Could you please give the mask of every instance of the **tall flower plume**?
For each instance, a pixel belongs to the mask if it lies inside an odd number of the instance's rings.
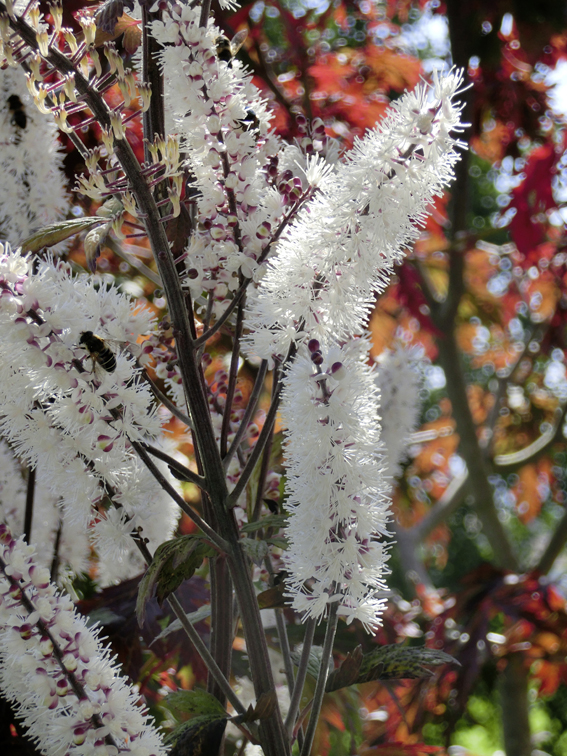
[[[394,103],[384,121],[357,143],[345,162],[333,168],[314,156],[305,170],[307,179],[321,188],[288,229],[247,307],[248,351],[273,363],[292,359],[285,369],[282,415],[286,428],[287,508],[292,515],[286,533],[290,546],[284,556],[289,576],[288,589],[295,609],[317,619],[325,615],[331,602],[339,602],[339,612],[350,621],[355,617],[371,628],[379,624],[384,602],[387,522],[388,462],[381,458],[378,395],[375,372],[368,367],[369,349],[363,330],[377,291],[383,289],[395,263],[401,260],[404,250],[416,236],[430,204],[452,177],[459,143],[449,132],[463,129],[459,119],[461,106],[452,102],[463,80],[460,72],[436,79],[432,91],[424,84]]]
[[[388,503],[386,496],[388,489],[382,469],[377,421],[378,397],[373,370],[367,365],[369,345],[365,339],[354,339],[340,346],[329,347],[314,340],[302,347],[287,373],[281,411],[286,430],[287,508],[291,515],[286,534],[291,543],[283,558],[291,577],[288,583],[294,609],[318,619],[325,615],[329,603],[338,601],[339,611],[349,622],[356,618],[368,627],[376,627],[385,599],[378,594],[386,588],[383,580],[387,556],[384,539],[387,535]]]

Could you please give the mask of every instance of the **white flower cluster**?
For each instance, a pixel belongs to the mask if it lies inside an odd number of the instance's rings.
[[[361,333],[373,304],[375,293],[383,289],[395,263],[401,260],[404,248],[414,239],[427,213],[428,206],[453,177],[453,166],[459,157],[454,147],[461,145],[449,132],[463,129],[459,119],[462,105],[452,102],[462,83],[462,73],[453,73],[444,78],[436,78],[433,90],[424,84],[392,104],[384,120],[356,144],[344,163],[339,165],[321,181],[320,193],[302,210],[279,246],[277,257],[273,258],[255,294],[249,297],[246,324],[250,330],[249,351],[265,359],[283,358],[297,339],[316,338],[325,341],[331,333],[340,341]],[[326,169],[315,158],[308,170],[308,177]]]
[[[386,589],[383,580],[387,555],[383,540],[387,533],[388,507],[386,483],[379,454],[378,397],[373,371],[367,364],[369,345],[366,339],[354,339],[339,347],[324,348],[315,340],[302,347],[287,372],[281,412],[286,431],[285,453],[289,496],[285,505],[292,514],[286,532],[290,545],[283,558],[290,575],[287,584],[295,610],[318,619],[325,615],[329,603],[339,601],[339,613],[349,622],[355,618],[371,629],[378,624],[384,601],[377,593]]]
[[[405,460],[409,435],[415,430],[418,424],[421,410],[421,401],[419,393],[422,385],[422,376],[419,369],[419,358],[416,350],[410,350],[398,345],[394,350],[386,349],[376,360],[377,365],[376,382],[380,392],[381,439],[383,444],[388,476],[395,478],[401,474],[401,463]]]
[[[336,602],[348,622],[356,618],[371,629],[379,624],[384,601],[381,595],[387,552],[383,542],[387,519],[386,495],[389,488],[380,454],[379,407],[375,373],[366,364],[369,357],[364,327],[377,291],[381,291],[405,247],[414,239],[432,201],[452,179],[459,143],[450,133],[461,129],[459,104],[452,103],[463,81],[460,72],[436,79],[432,91],[424,84],[394,103],[380,125],[359,141],[343,163],[332,168],[314,156],[304,171],[309,182],[320,187],[319,193],[302,209],[286,233],[257,288],[249,297],[245,322],[249,330],[247,350],[273,363],[297,353],[286,372],[282,414],[286,430],[287,485],[290,492],[286,505],[292,516],[286,532],[290,546],[284,557],[290,577],[287,585],[295,609],[318,619],[325,615],[329,603]],[[397,445],[396,462],[402,452]]]
[[[218,317],[230,302],[231,293],[237,289],[243,277],[257,280],[263,271],[261,263],[279,232],[281,223],[292,216],[311,188],[297,165],[295,171],[279,165],[280,140],[269,129],[269,118],[264,101],[239,62],[230,58],[230,43],[213,24],[205,28],[199,26],[201,9],[173,1],[163,13],[163,21],[153,23],[152,33],[163,46],[162,59],[166,80],[166,108],[173,122],[172,130],[179,135],[195,204],[196,227],[186,252],[187,275],[185,281],[196,303],[200,303],[204,291],[211,299],[213,316]],[[302,143],[301,149],[306,152],[324,150],[324,126],[318,122]],[[302,153],[297,146],[290,150],[299,159]]]
[[[39,113],[27,88],[25,73],[19,68],[8,68],[0,71],[0,160],[2,164],[2,176],[0,182],[0,238],[16,245],[41,228],[65,216],[70,206],[65,187],[65,178],[62,168],[62,151],[57,139],[57,129],[52,119]]]
[[[154,328],[151,313],[135,306],[114,288],[88,276],[72,276],[69,267],[61,262],[38,262],[0,245],[0,433],[27,466],[43,465],[42,485],[60,499],[65,523],[82,528],[93,525],[100,560],[101,582],[122,578],[139,571],[143,564],[130,545],[130,535],[136,527],[156,546],[171,535],[175,519],[174,506],[135,454],[129,442],[159,437],[161,425],[150,393],[134,367],[132,357],[123,349],[115,350],[116,368],[112,373],[92,363],[86,350],[79,344],[82,332],[93,331],[117,343],[136,351],[138,337]],[[121,511],[108,510],[105,518],[101,513],[109,496]]]
[[[88,627],[84,618],[77,614],[69,597],[59,594],[49,579],[48,571],[36,563],[33,549],[21,539],[16,541],[6,526],[0,524],[0,685],[4,696],[13,704],[17,715],[23,722],[32,739],[46,755],[116,756],[120,753],[135,756],[165,756],[166,752],[159,734],[138,702],[136,693],[118,673],[118,669],[92,629]]]

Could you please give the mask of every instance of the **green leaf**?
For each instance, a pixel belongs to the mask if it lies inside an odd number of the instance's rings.
[[[161,544],[156,551],[151,563],[143,577],[140,583],[136,607],[136,613],[140,627],[144,623],[147,603],[155,593],[160,604],[185,580],[190,578],[206,557],[213,556],[215,552],[209,545],[203,542],[201,536],[185,535]]]
[[[271,538],[267,538],[265,542],[283,550],[287,550],[289,543],[285,537],[281,536],[276,536]]]
[[[163,705],[172,712],[177,719],[185,718],[184,715],[200,716],[204,715],[217,718],[222,717],[228,717],[227,712],[217,698],[203,690],[195,689],[193,690],[178,690],[167,695],[163,701]]]
[[[36,252],[45,247],[50,247],[73,236],[105,222],[99,217],[90,216],[76,219],[71,219],[49,225],[41,229],[23,241],[21,245],[23,253],[28,252]]]
[[[227,723],[227,717],[203,716],[198,716],[176,728],[166,739],[166,743],[175,743],[169,753],[169,756],[209,756],[218,753]]]
[[[378,680],[416,679],[430,676],[434,673],[427,667],[448,664],[460,664],[457,660],[442,651],[426,648],[404,647],[397,645],[389,645],[377,648],[371,652],[362,656],[358,648],[344,660],[342,664],[329,675],[326,686],[326,691],[330,692],[349,685]]]
[[[272,527],[278,529],[285,527],[290,516],[286,514],[284,515],[268,515],[260,519],[253,522],[244,524],[241,528],[241,531],[245,533],[250,533],[262,528]]]

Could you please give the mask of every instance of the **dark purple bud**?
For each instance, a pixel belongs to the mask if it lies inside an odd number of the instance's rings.
[[[20,635],[22,639],[26,640],[31,638],[33,634],[33,626],[28,623],[23,623],[19,629]]]
[[[269,236],[271,229],[271,225],[268,221],[264,221],[257,230],[256,235],[258,238],[263,239],[267,238]]]
[[[346,376],[347,372],[342,362],[335,362],[331,367],[330,371],[329,371],[335,380],[340,381]]]
[[[325,128],[324,123],[321,118],[316,118],[312,121],[311,128],[311,132],[314,138],[320,138],[325,135]]]

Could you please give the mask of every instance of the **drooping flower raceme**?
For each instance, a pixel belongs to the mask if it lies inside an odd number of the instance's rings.
[[[139,527],[155,547],[171,535],[175,518],[174,506],[132,450],[131,442],[160,436],[162,426],[150,394],[125,347],[138,351],[137,338],[154,328],[151,313],[135,306],[112,286],[88,276],[73,276],[64,262],[35,262],[6,246],[0,248],[0,434],[6,438],[19,458],[32,468],[41,463],[45,472],[42,483],[61,500],[65,528],[93,526],[101,562],[102,583],[135,574],[144,565],[131,547],[130,535]],[[113,339],[117,368],[110,373],[92,362],[79,340],[86,330]]]
[[[308,347],[302,346],[287,373],[281,411],[286,430],[285,452],[288,496],[286,506],[291,515],[286,534],[291,544],[283,559],[291,576],[287,584],[295,610],[318,619],[325,615],[330,602],[339,601],[339,613],[350,621],[356,617],[369,627],[376,627],[385,600],[377,594],[385,589],[383,581],[386,558],[384,538],[387,534],[388,506],[386,495],[388,489],[379,453],[378,400],[373,371],[367,364],[369,344],[366,339],[354,339],[340,346],[328,347],[315,340],[310,341]]]
[[[34,549],[22,540],[15,540],[6,526],[0,523],[0,688],[4,697],[13,704],[17,715],[27,728],[28,734],[44,753],[53,756],[65,754],[113,756],[123,753],[135,756],[165,756],[166,752],[159,734],[142,708],[138,706],[136,693],[119,674],[117,666],[110,659],[108,650],[100,643],[97,632],[88,627],[84,618],[77,614],[69,597],[59,594],[49,579],[49,571],[35,562]]]
[[[443,78],[436,77],[434,86],[421,85],[392,104],[383,122],[358,141],[342,163],[320,183],[320,192],[302,211],[279,245],[277,255],[268,264],[268,270],[248,302],[246,321],[251,333],[248,342],[250,352],[266,359],[284,358],[297,339],[319,338],[324,341],[330,333],[340,340],[361,333],[373,304],[375,294],[383,289],[395,263],[400,261],[404,250],[415,238],[426,216],[428,206],[451,180],[458,157],[455,147],[462,146],[450,133],[463,129],[459,119],[462,105],[452,102],[462,83],[461,73],[453,73]],[[326,171],[320,160],[313,158],[307,176]]]

